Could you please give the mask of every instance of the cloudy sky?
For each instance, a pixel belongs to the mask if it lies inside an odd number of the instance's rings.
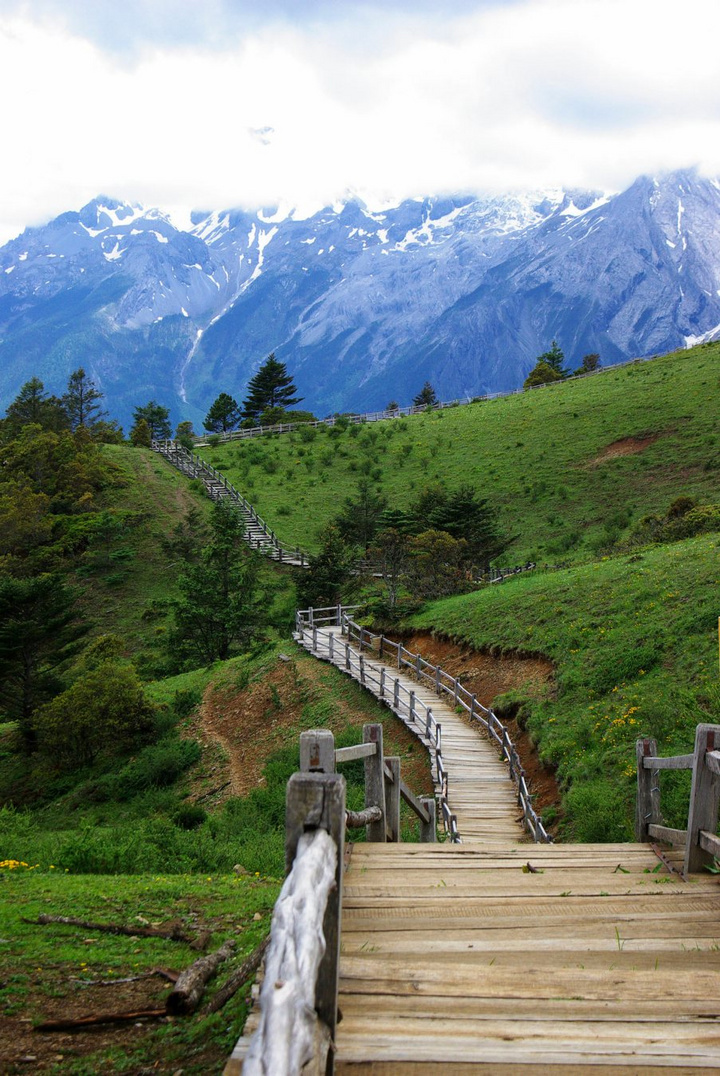
[[[494,191],[564,185],[618,190],[639,174],[695,165],[708,174],[720,175],[720,3],[715,0],[390,0],[0,0],[0,73],[2,157],[0,172],[0,241],[102,193],[176,209],[269,205],[282,201],[310,209],[354,190],[374,201],[452,190]]]

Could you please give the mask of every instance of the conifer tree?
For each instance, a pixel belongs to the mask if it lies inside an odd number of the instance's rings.
[[[222,391],[211,406],[203,422],[204,428],[210,432],[228,432],[236,427],[241,417],[241,412],[237,401],[227,393]]]
[[[103,393],[97,389],[94,383],[86,374],[85,370],[81,367],[70,374],[66,393],[62,396],[62,401],[68,416],[71,430],[75,431],[80,427],[88,427],[93,425],[95,421],[107,417],[107,411],[102,409],[97,401],[103,399]]]
[[[248,384],[247,395],[243,403],[243,417],[257,420],[259,415],[271,408],[290,408],[304,399],[295,395],[297,391],[292,378],[287,372],[286,365],[278,361],[272,352]]]
[[[422,390],[413,399],[413,406],[422,406],[431,407],[437,405],[438,401],[435,391],[430,382],[426,381],[423,386]]]
[[[32,579],[17,579],[9,576],[0,581],[0,705],[8,716],[16,720],[26,750],[31,751],[36,747],[35,709],[63,689],[59,668],[78,650],[78,641],[87,630],[79,621],[72,594],[57,576],[41,575]]]
[[[171,428],[169,420],[169,409],[158,404],[155,400],[151,400],[145,406],[134,408],[133,417],[136,428],[141,420],[145,420],[150,431],[151,439],[158,440],[163,440],[171,438]],[[131,441],[134,436],[131,429]]]
[[[47,393],[41,380],[33,376],[29,381],[23,384],[15,400],[8,406],[6,414],[6,423],[12,434],[18,431],[25,425],[39,425],[45,430],[59,432],[68,428],[69,423],[68,416],[62,401],[58,398]]]

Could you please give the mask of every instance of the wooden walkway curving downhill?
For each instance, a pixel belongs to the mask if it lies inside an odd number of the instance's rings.
[[[304,634],[302,642],[316,657],[329,661],[367,686],[376,693],[384,669],[385,699],[410,729],[423,737],[424,722],[414,723],[408,716],[409,705],[401,701],[412,696],[419,711],[428,707],[441,728],[442,759],[448,776],[448,797],[461,840],[501,846],[528,839],[519,828],[517,791],[510,778],[507,767],[500,759],[494,743],[479,735],[455,710],[432,690],[392,663],[375,656],[361,655],[356,647],[349,647],[355,658],[347,671],[345,639],[339,626],[319,626],[313,635]],[[395,680],[401,685],[397,708],[392,706]],[[438,774],[434,771],[435,782],[439,784]]]
[[[554,845],[531,843],[520,826],[516,790],[494,744],[478,734],[453,708],[390,663],[366,656],[363,680],[371,686],[384,666],[386,682],[399,676],[427,703],[442,726],[442,755],[449,777],[448,795],[462,844],[353,844],[343,890],[339,1009],[335,1068],[338,1073],[406,1074],[486,1072],[517,1076],[521,1073],[653,1072],[671,1068],[686,1074],[720,1069],[720,887],[712,874],[694,874],[687,881],[670,867],[672,852],[659,857],[649,844]],[[328,661],[332,634],[333,664],[345,668],[345,643],[338,627],[317,628],[314,654]]]
[[[346,847],[341,899],[338,1023],[335,1033],[334,1072],[377,1076],[488,1073],[510,1076],[531,1073],[604,1076],[672,1070],[684,1074],[720,1071],[720,891],[717,878],[708,872],[681,874],[681,855],[646,843],[560,845],[530,842],[522,820],[540,840],[545,833],[538,818],[518,811],[518,790],[498,756],[501,739],[480,736],[456,710],[423,686],[422,660],[417,659],[418,680],[404,668],[401,648],[395,664],[363,652],[367,634],[354,646],[350,625],[314,625],[310,610],[309,630],[300,620],[296,638],[314,654],[348,672],[385,701],[430,747],[438,798],[452,842],[441,844],[360,843]],[[720,726],[698,726],[695,755],[659,760],[651,740],[638,745],[640,796],[639,832],[682,839],[685,832],[665,830],[643,811],[652,800],[652,818],[659,818],[658,770],[695,765],[686,848],[701,846],[720,855],[720,841],[713,836],[720,793]],[[241,1072],[250,1039],[240,1040],[225,1070],[227,1076]],[[423,698],[434,714],[419,721],[412,701]],[[276,1073],[248,1059],[248,1072]],[[258,1025],[258,1013],[250,1014],[246,1036]],[[412,691],[410,707],[398,702]],[[324,1064],[301,1071],[324,1072]]]

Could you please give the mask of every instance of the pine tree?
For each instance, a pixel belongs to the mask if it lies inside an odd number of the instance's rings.
[[[432,407],[437,405],[438,401],[435,391],[429,381],[425,381],[422,390],[413,399],[413,406],[419,406]]]
[[[241,417],[241,412],[237,401],[227,393],[222,391],[211,406],[203,422],[204,428],[210,432],[227,432],[237,426]]]
[[[102,409],[97,401],[103,399],[103,393],[97,389],[93,381],[88,378],[84,370],[81,366],[71,374],[68,381],[67,391],[61,399],[68,416],[71,430],[75,431],[80,427],[91,427],[96,420],[107,418],[108,411]]]
[[[26,751],[36,747],[35,709],[59,692],[63,686],[59,675],[62,664],[77,652],[79,639],[88,629],[79,624],[72,594],[57,576],[42,575],[32,579],[17,579],[9,576],[0,581],[0,704],[7,715],[16,720]]]
[[[247,395],[243,403],[243,418],[257,419],[259,415],[271,408],[289,408],[302,401],[303,398],[294,396],[297,391],[292,378],[287,372],[286,365],[278,361],[272,352],[248,384]]]
[[[249,550],[244,539],[244,526],[239,516],[229,504],[221,501],[214,506],[211,518],[211,537],[196,563],[188,565],[186,572],[177,580],[181,597],[173,603],[175,626],[169,638],[173,655],[185,659],[191,667],[227,659],[235,644],[247,645],[258,632],[262,619],[260,599],[258,593],[258,555]]]
[[[545,363],[563,377],[568,376],[568,372],[564,367],[565,357],[563,352],[555,339],[553,339],[551,347],[547,352],[538,356],[537,363]]]
[[[16,433],[25,425],[33,424],[53,432],[59,432],[68,428],[69,424],[68,416],[62,401],[46,392],[42,381],[34,377],[23,385],[14,401],[7,407],[6,422],[11,433]]]
[[[154,399],[143,406],[134,408],[133,417],[136,428],[144,418],[150,431],[151,440],[165,440],[171,438],[171,428],[169,420],[169,409],[158,404]],[[133,436],[131,429],[131,441]]]

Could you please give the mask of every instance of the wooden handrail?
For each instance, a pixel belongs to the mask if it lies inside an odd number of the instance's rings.
[[[523,823],[536,842],[552,842],[551,838],[534,808],[519,754],[504,725],[492,711],[478,703],[476,697],[460,684],[459,680],[440,667],[432,664],[417,653],[412,653],[400,643],[371,632],[351,619],[345,607],[339,607],[337,621],[346,637],[357,642],[360,651],[373,649],[382,659],[386,653],[396,653],[398,669],[405,668],[417,679],[431,683],[438,694],[451,695],[455,707],[463,709],[500,747],[503,759],[507,762],[511,778],[518,788],[518,802],[523,811]],[[426,744],[434,751],[436,772],[443,772],[441,748],[441,731],[430,709],[410,692],[406,702],[402,696],[409,693],[396,681],[393,693],[393,710],[417,728],[419,717],[424,726]],[[450,809],[444,810],[441,802],[441,812],[451,839],[458,838],[456,819],[450,829]],[[295,616],[299,632],[304,632],[309,610],[299,610]],[[346,669],[353,672],[353,664],[349,649],[346,648]],[[364,684],[368,679],[367,668],[363,663],[360,679]],[[382,697],[386,699],[386,682],[381,680]],[[443,785],[439,778],[439,797],[443,796]]]
[[[287,876],[273,913],[270,942],[265,959],[265,975],[260,994],[260,1019],[244,1060],[243,1073],[253,1076],[274,1072],[299,1076],[308,1063],[314,1063],[313,1071],[333,1073],[338,990],[345,812],[345,780],[338,774],[295,773],[287,785],[286,810],[286,858]]]
[[[647,738],[638,740],[636,746],[637,770],[636,837],[637,841],[662,840],[674,845],[685,846],[684,875],[703,869],[714,856],[720,856],[720,839],[714,835],[718,824],[718,811],[720,804],[720,725],[699,724],[696,728],[695,751],[691,754],[666,757],[658,756],[656,740]],[[692,769],[692,783],[687,828],[682,830],[664,826],[661,813],[660,771]]]
[[[388,821],[391,815],[396,817],[397,825],[390,826],[391,840],[399,840],[399,802],[401,797],[421,820],[420,841],[436,841],[434,801],[432,810],[424,800],[417,799],[400,778],[400,760],[386,757],[383,753],[382,724],[366,724],[363,729],[364,743],[335,749],[332,731],[325,729],[308,730],[300,735],[300,772],[333,773],[338,764],[365,759],[366,807],[364,812],[347,812],[349,825],[356,827],[367,826],[367,839],[384,841],[387,837]]]

